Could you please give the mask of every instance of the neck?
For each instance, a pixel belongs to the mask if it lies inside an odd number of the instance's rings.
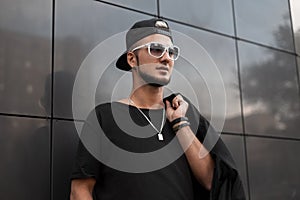
[[[153,109],[162,108],[164,107],[163,100],[163,87],[159,87],[148,85],[144,85],[138,88],[133,88],[133,89],[130,96],[129,97],[133,102],[134,100],[135,105],[140,108],[151,108]]]

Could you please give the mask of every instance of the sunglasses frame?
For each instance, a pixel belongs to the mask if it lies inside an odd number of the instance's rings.
[[[180,53],[180,49],[179,47],[175,45],[169,46],[164,45],[158,42],[151,42],[144,44],[136,47],[131,50],[131,52],[133,52],[137,50],[142,48],[147,47],[148,51],[148,54],[152,56],[152,57],[159,58],[163,57],[163,56],[167,51],[167,54],[168,58],[172,60],[173,61],[177,60],[179,57]],[[152,54],[151,55],[151,50],[150,46],[153,44],[157,44],[164,48],[164,49],[161,55],[160,56],[156,56]],[[169,50],[170,48],[174,48],[174,47],[178,49],[177,57],[175,59],[170,57]]]

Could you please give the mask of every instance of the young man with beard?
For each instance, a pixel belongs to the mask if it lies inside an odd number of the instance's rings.
[[[190,102],[180,94],[174,94],[164,99],[164,86],[170,82],[175,60],[179,57],[179,48],[173,45],[173,40],[169,26],[164,20],[155,18],[136,22],[126,34],[127,51],[118,60],[116,65],[120,70],[131,71],[133,83],[132,90],[128,98],[122,99],[117,102],[102,104],[95,108],[95,116],[88,118],[83,129],[76,162],[72,176],[71,195],[72,200],[84,199],[115,200],[123,199],[134,200],[178,200],[211,199],[245,199],[242,184],[233,161],[228,151],[220,139],[209,153],[202,143],[205,137],[217,137],[216,133],[209,129],[209,123],[204,119]],[[114,163],[113,159],[122,159],[122,156],[118,156],[111,148],[103,137],[99,135],[102,130],[111,143],[126,151],[146,155],[151,152],[167,149],[152,159],[150,163],[144,163],[138,162],[130,157],[124,158],[119,166],[114,168],[108,163]],[[172,161],[164,165],[165,160],[175,157]],[[134,169],[130,170],[122,165],[129,167],[131,163]]]

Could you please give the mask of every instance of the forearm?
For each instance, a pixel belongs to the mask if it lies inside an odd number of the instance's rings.
[[[72,191],[70,196],[70,200],[93,200],[92,195],[87,191],[80,191],[82,192],[76,191]]]
[[[180,129],[176,132],[176,135],[181,145],[185,152],[186,157],[193,173],[198,182],[204,186],[207,190],[211,189],[214,170],[214,162],[210,154],[201,143],[197,138],[192,131],[189,126],[187,126]]]
[[[194,175],[198,182],[203,185],[206,189],[210,190],[212,186],[212,182],[214,170],[214,162],[210,154],[200,142],[195,135],[191,129],[189,125],[188,118],[185,117],[189,105],[183,98],[181,95],[178,95],[172,99],[172,104],[168,101],[166,101],[166,112],[168,120],[169,120],[184,151],[189,164]]]
[[[82,180],[78,179],[80,180],[73,180],[71,185],[71,189],[70,200],[93,200],[92,193],[95,182],[93,179],[89,180],[90,179]]]

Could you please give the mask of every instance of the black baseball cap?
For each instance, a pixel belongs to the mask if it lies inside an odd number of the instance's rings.
[[[168,36],[173,42],[171,31],[167,22],[159,18],[154,18],[150,19],[136,22],[129,30],[126,35],[126,46],[127,50],[119,57],[116,63],[116,67],[120,69],[126,71],[130,71],[132,67],[128,64],[127,59],[127,52],[129,51],[133,44],[134,44],[138,41],[150,35],[155,34],[160,34]]]

